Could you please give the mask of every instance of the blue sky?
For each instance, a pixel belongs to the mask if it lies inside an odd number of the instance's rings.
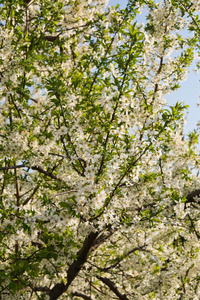
[[[195,128],[198,121],[200,121],[200,107],[197,107],[197,102],[200,102],[200,73],[196,73],[193,71],[195,67],[195,61],[190,68],[188,76],[186,81],[182,82],[181,85],[180,89],[166,96],[165,98],[168,102],[170,106],[171,105],[175,104],[177,101],[181,102],[185,101],[185,104],[189,105],[188,111],[186,119],[187,119],[187,123],[185,126],[185,133]],[[127,0],[110,0],[108,5],[115,5],[119,3],[121,8],[124,8],[126,6]]]

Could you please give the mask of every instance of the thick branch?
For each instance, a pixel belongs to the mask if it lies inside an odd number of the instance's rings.
[[[68,279],[67,286],[68,287],[77,275],[79,272],[81,268],[86,261],[92,249],[92,247],[98,235],[98,232],[91,232],[87,237],[84,242],[83,245],[83,247],[78,251],[77,258],[72,264],[69,268],[68,272],[67,281]]]
[[[50,178],[60,181],[64,181],[62,179],[56,176],[49,172],[42,169],[42,168],[38,166],[34,166],[30,168],[33,170],[35,170],[45,175],[50,177]]]
[[[24,0],[24,4],[27,5],[32,1],[30,0]]]
[[[77,258],[70,266],[67,273],[67,284],[61,283],[56,284],[51,290],[49,294],[50,298],[50,300],[55,300],[59,298],[63,293],[67,291],[68,288],[74,279],[75,279],[82,267],[85,263],[92,249],[92,247],[98,235],[98,232],[91,232],[85,239],[85,240],[82,247],[78,252],[77,254]]]
[[[58,39],[59,35],[55,36],[44,36],[43,38],[44,40],[49,42],[53,42]]]
[[[92,249],[91,247],[91,252],[95,250],[97,248],[109,238],[117,229],[117,228],[113,229],[110,229],[109,232],[105,232],[100,235],[95,241],[93,244]]]
[[[30,284],[31,289],[34,291],[47,292],[48,293],[49,292],[49,288],[48,287],[36,286],[31,286]]]
[[[200,236],[195,227],[195,225],[192,219],[188,213],[188,217],[190,221],[191,225],[191,226],[193,229],[195,233],[197,238],[198,238],[199,241],[200,237]]]
[[[195,201],[194,197],[195,198],[196,197],[200,197],[200,189],[199,189],[197,190],[196,190],[188,194],[186,198],[187,199],[186,203],[193,203],[191,202],[195,203],[199,203],[200,201]]]
[[[118,296],[120,300],[129,300],[125,294],[121,294],[120,292],[116,286],[110,279],[98,276],[96,277],[109,287],[111,291],[112,291]]]

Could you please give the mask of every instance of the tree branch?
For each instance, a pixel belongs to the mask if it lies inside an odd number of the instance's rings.
[[[60,157],[65,158],[65,156],[60,154],[49,152],[49,155],[59,156]]]
[[[26,199],[24,200],[23,205],[23,206],[27,204],[32,198],[39,188],[39,185],[37,185],[33,190],[33,191],[30,196]]]
[[[92,300],[92,298],[91,297],[86,295],[82,293],[76,292],[75,292],[71,294],[74,296],[79,297],[80,297],[86,300]]]
[[[10,166],[0,167],[0,171],[3,170],[15,169],[20,168],[32,168],[30,169],[35,170],[43,174],[52,178],[53,179],[61,181],[65,181],[60,178],[47,171],[46,171],[39,166],[32,166],[32,167],[24,165],[25,164],[20,164],[22,165],[16,165]]]
[[[97,248],[109,238],[117,229],[117,228],[113,229],[110,229],[109,232],[105,233],[107,232],[102,233],[95,241],[93,244],[91,251],[91,252],[95,250]]]
[[[56,36],[44,36],[43,38],[44,40],[49,42],[53,42],[58,39],[60,34]]]
[[[191,226],[193,229],[195,233],[198,240],[200,239],[200,236],[195,227],[195,225],[191,217],[190,218],[190,214],[188,214],[188,217],[190,221],[191,225]]]
[[[82,248],[78,251],[76,260],[71,264],[68,270],[67,275],[67,284],[61,283],[56,284],[51,290],[49,294],[50,298],[49,300],[55,300],[59,298],[63,293],[67,291],[68,288],[74,279],[75,279],[82,267],[85,263],[92,249],[92,247],[98,235],[98,232],[90,232],[90,233],[85,239]]]
[[[120,300],[129,300],[125,294],[121,294],[117,287],[116,286],[110,279],[99,276],[96,277],[109,287],[111,291],[112,291],[118,296]]]
[[[14,169],[28,167],[23,164],[20,165],[16,165],[10,166],[0,167],[0,171],[3,170],[5,170]]]
[[[57,196],[60,196],[71,193],[72,192],[78,192],[78,190],[69,190],[64,192],[63,192],[52,195],[49,199],[51,199]]]
[[[200,197],[200,189],[198,189],[188,194],[186,197],[187,200],[186,203],[199,203],[200,201],[195,201],[194,197],[195,198],[196,197]]]
[[[34,166],[30,168],[33,170],[35,170],[45,175],[50,177],[50,178],[60,181],[64,181],[62,179],[58,177],[47,171],[46,171],[40,167],[38,166]]]
[[[120,257],[118,261],[114,263],[114,264],[104,268],[102,268],[96,267],[100,270],[105,272],[109,270],[109,269],[113,269],[114,268],[119,264],[120,264],[120,262],[131,254],[139,250],[141,251],[145,251],[145,250],[142,249],[146,246],[144,244],[143,246],[134,248],[126,253]],[[147,252],[147,249],[146,251]]]
[[[20,119],[22,119],[22,117],[19,109],[16,104],[12,95],[11,93],[10,96],[10,97],[13,104],[17,112]]]

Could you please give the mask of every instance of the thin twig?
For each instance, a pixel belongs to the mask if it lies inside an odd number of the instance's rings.
[[[78,190],[71,190],[63,192],[50,196],[52,197],[48,198],[51,199],[57,196],[63,195],[73,192],[78,192]]]
[[[10,166],[0,167],[0,171],[3,170],[5,170],[14,169],[28,167],[26,165],[22,164],[20,165],[16,165]]]

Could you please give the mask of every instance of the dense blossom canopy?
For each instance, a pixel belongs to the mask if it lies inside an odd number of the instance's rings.
[[[0,212],[0,300],[13,300],[99,299],[144,300],[150,299],[165,300],[200,299],[200,206],[198,200],[200,193],[199,165],[200,160],[196,146],[198,139],[198,131],[191,132],[188,137],[184,137],[184,104],[178,102],[173,106],[169,106],[165,99],[165,95],[177,89],[181,81],[187,77],[188,68],[199,51],[200,22],[198,15],[200,8],[200,0],[167,0],[160,3],[149,0],[129,1],[125,9],[107,7],[106,0],[0,0]],[[146,24],[139,24],[137,15],[144,12]]]

